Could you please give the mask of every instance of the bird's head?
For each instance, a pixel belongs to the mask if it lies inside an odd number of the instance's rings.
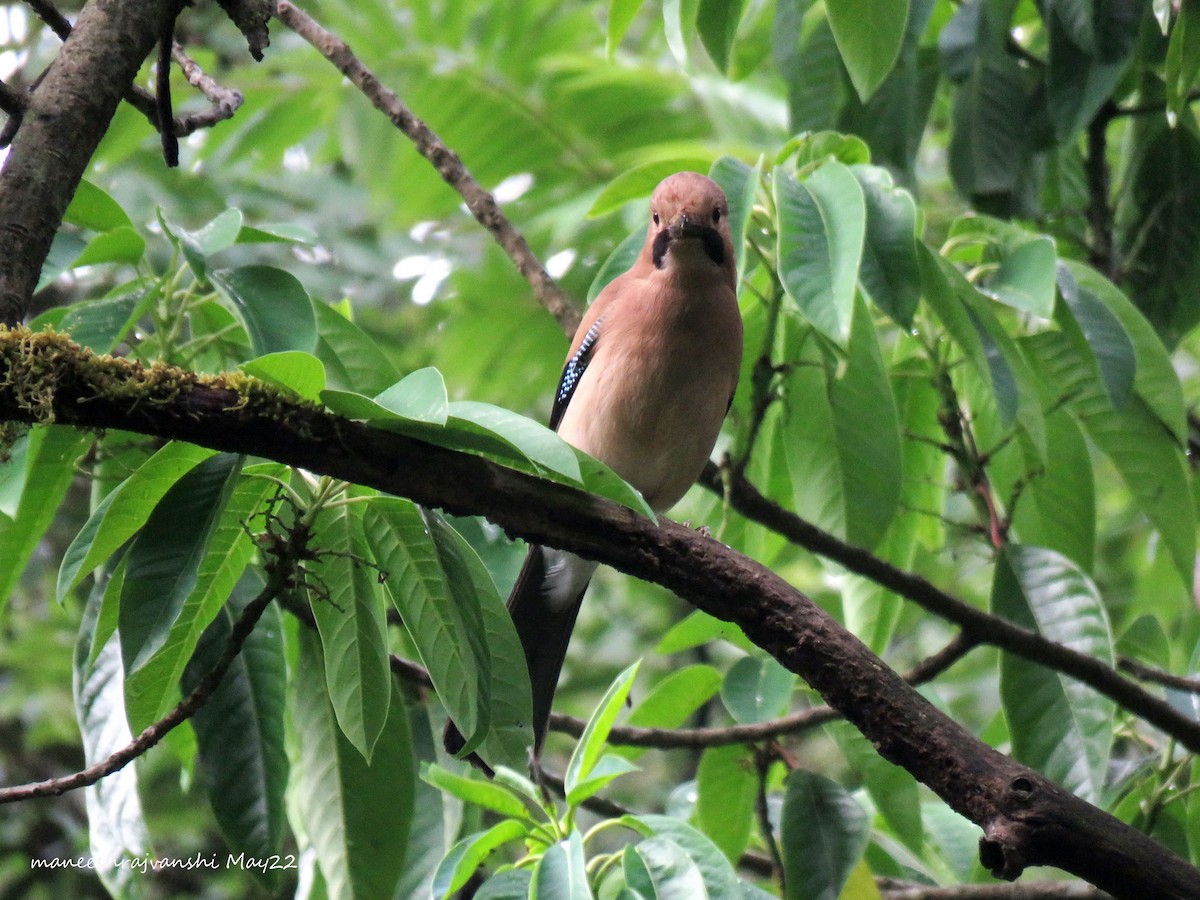
[[[733,273],[733,249],[728,220],[728,204],[722,189],[711,179],[695,172],[680,172],[668,177],[657,186],[651,198],[648,245],[655,268],[661,270],[669,267],[699,270],[715,268]]]

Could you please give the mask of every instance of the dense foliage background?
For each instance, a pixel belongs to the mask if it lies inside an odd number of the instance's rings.
[[[1121,657],[1163,673],[1200,674],[1190,410],[1200,386],[1200,138],[1192,108],[1200,65],[1200,7],[1186,0],[891,0],[747,0],[427,2],[321,0],[307,7],[444,139],[497,198],[568,294],[591,298],[640,244],[649,190],[680,168],[710,172],[727,188],[739,232],[747,365],[718,453],[776,504],[975,605],[1112,665]],[[524,553],[484,520],[449,519],[373,492],[184,444],[42,426],[7,438],[0,474],[0,782],[46,779],[103,757],[168,711],[218,656],[240,610],[271,581],[268,514],[312,528],[319,553],[302,585],[270,606],[214,700],[139,762],[85,792],[5,807],[0,823],[0,894],[11,896],[418,896],[459,886],[494,846],[484,873],[523,860],[476,896],[524,896],[531,871],[545,896],[585,872],[600,897],[780,893],[780,859],[788,897],[874,897],[902,882],[940,886],[992,880],[977,860],[977,830],[839,722],[706,749],[601,748],[611,721],[666,729],[770,722],[821,700],[738,632],[655,587],[602,570],[581,613],[556,706],[594,723],[584,741],[552,734],[545,768],[567,776],[568,800],[548,820],[543,797],[513,771],[494,789],[441,753],[439,695],[388,672],[388,652],[425,664],[446,706],[477,721],[490,760],[523,771],[520,733],[500,727],[528,689],[502,672],[513,640],[493,617]],[[32,326],[60,328],[94,350],[206,372],[243,370],[343,412],[595,490],[602,477],[532,425],[485,403],[545,421],[568,338],[436,171],[322,57],[277,22],[260,65],[214,3],[181,17],[177,38],[209,74],[246,97],[234,119],[184,139],[179,169],[164,168],[157,135],[133,107],[122,105],[47,260]],[[921,690],[981,738],[1200,863],[1200,767],[1178,742],[1045,662],[975,646]],[[957,627],[736,512],[719,492],[697,487],[675,511],[800,586],[900,672],[952,642]],[[0,79],[27,86],[60,44],[20,2],[0,6]],[[87,856],[141,860],[219,858],[216,869],[32,870],[30,860]],[[1200,718],[1200,692],[1183,684],[1149,689]],[[224,864],[228,852],[297,863],[278,872]],[[641,818],[612,828],[618,809],[578,810],[597,791]],[[178,105],[203,109],[176,71]]]

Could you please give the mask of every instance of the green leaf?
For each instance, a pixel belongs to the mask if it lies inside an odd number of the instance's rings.
[[[718,692],[722,681],[721,674],[710,665],[696,664],[673,671],[657,683],[653,687],[630,713],[626,720],[627,725],[633,727],[677,728]],[[646,748],[630,747],[621,747],[617,752],[629,759],[634,759],[642,755]]]
[[[100,503],[68,547],[63,557],[58,576],[56,595],[59,602],[91,571],[110,556],[142,527],[166,492],[187,472],[214,455],[215,451],[184,442],[175,441],[166,444],[127,478]]]
[[[1055,291],[1056,255],[1054,241],[1047,237],[1039,236],[1008,249],[1000,262],[999,268],[988,279],[982,290],[994,299],[1021,310],[1049,319],[1053,310]]]
[[[238,208],[228,208],[196,231],[181,231],[181,236],[189,240],[198,252],[206,257],[233,246],[242,231],[243,215]]]
[[[162,649],[126,679],[126,703],[130,721],[137,728],[142,728],[164,715],[174,701],[181,674],[204,629],[215,617],[221,605],[229,596],[255,552],[254,542],[247,531],[247,524],[260,510],[268,494],[275,490],[275,480],[287,477],[287,468],[277,463],[264,463],[246,468],[220,512],[195,575],[195,582],[173,622]]]
[[[451,425],[455,426],[464,422],[479,426],[500,437],[529,459],[540,472],[548,472],[557,476],[554,480],[574,485],[581,484],[580,466],[573,448],[547,428],[532,420],[491,404],[467,401],[457,401],[450,404]]]
[[[614,501],[655,522],[657,518],[640,493],[604,464],[583,452],[573,448],[580,469],[583,488],[589,493]]]
[[[734,870],[717,845],[697,829],[678,819],[661,815],[640,815],[635,820],[651,830],[655,837],[638,845],[639,852],[645,857],[647,845],[654,840],[666,840],[682,851],[698,870],[702,881],[704,894],[689,894],[680,896],[706,896],[711,900],[740,900],[742,895]]]
[[[115,262],[127,263],[131,264],[136,263],[142,258],[145,248],[145,240],[130,226],[121,226],[113,230],[102,233],[91,239],[83,250],[71,264],[71,268]]]
[[[595,299],[607,284],[630,268],[637,259],[646,240],[646,228],[639,226],[618,244],[605,260],[598,270],[588,290],[587,299],[589,304]]]
[[[745,4],[745,0],[699,0],[695,20],[696,29],[709,56],[718,69],[724,72],[728,70],[738,26]]]
[[[724,156],[714,161],[708,175],[724,190],[729,208],[728,220],[735,254],[737,281],[740,285],[746,262],[746,240],[754,204],[760,182],[763,163],[762,159],[752,168],[734,157]]]
[[[779,274],[785,289],[807,320],[832,340],[844,345],[849,337],[855,289],[866,227],[866,207],[862,189],[851,171],[839,161],[831,160],[824,163],[802,182],[784,173],[776,173],[774,183],[779,235]]]
[[[455,774],[437,765],[422,764],[421,779],[436,788],[465,801],[482,807],[505,817],[529,820],[529,812],[523,800],[508,789],[497,782],[478,779]]]
[[[243,225],[237,236],[236,243],[241,244],[268,243],[295,243],[311,245],[316,244],[319,236],[311,229],[302,225],[291,223],[261,223],[257,226]]]
[[[1012,654],[1001,654],[1001,694],[1015,757],[1089,802],[1098,802],[1103,792],[1113,734],[1114,703],[1079,682]],[[1047,639],[1112,665],[1114,656],[1111,636],[1100,593],[1084,573],[1066,558],[1048,549],[1012,544],[1005,549],[997,564],[992,592],[992,612],[1040,634]]]
[[[847,761],[861,779],[869,795],[894,835],[908,848],[919,855],[923,852],[923,829],[919,789],[917,782],[906,770],[884,759],[870,742],[855,729],[843,721],[824,726],[826,731],[833,736]]]
[[[698,898],[707,897],[702,875],[696,863],[690,859],[684,850],[669,839],[653,837],[639,843],[636,847],[627,847],[622,856],[624,878],[637,898],[656,898],[663,897]]]
[[[865,238],[859,278],[863,291],[874,304],[904,328],[909,328],[920,297],[920,272],[917,257],[917,209],[911,194],[895,186],[888,170],[877,166],[855,165],[851,169],[863,190],[867,213]]]
[[[326,386],[326,375],[324,366],[318,358],[309,353],[294,350],[271,353],[243,363],[239,367],[249,375],[292,391],[303,399],[313,402],[319,402],[321,392]]]
[[[368,899],[391,896],[406,864],[403,854],[412,817],[416,775],[407,713],[399,690],[393,691],[383,731],[369,765],[339,729],[322,674],[326,668],[318,639],[307,629],[300,629],[299,658],[292,680],[293,690],[290,704],[299,746],[299,757],[295,779],[295,796],[303,825],[319,862],[330,897]]]
[[[1187,439],[1186,411],[1182,388],[1168,351],[1150,323],[1124,293],[1104,277],[1087,266],[1071,261],[1064,261],[1064,265],[1074,278],[1080,290],[1093,296],[1108,308],[1117,318],[1132,342],[1136,360],[1134,388],[1162,423],[1181,446]]]
[[[709,157],[681,156],[642,163],[614,178],[599,194],[586,215],[590,218],[596,218],[614,212],[631,200],[647,198],[659,183],[668,176],[683,171],[707,171],[712,161]],[[641,232],[644,241],[645,230]]]
[[[30,558],[50,524],[75,475],[75,462],[93,440],[92,436],[67,427],[52,426],[35,428],[30,434],[25,454],[25,471],[19,504],[11,521],[0,521],[0,611],[7,604]]]
[[[624,756],[616,753],[606,753],[596,763],[589,774],[585,777],[566,795],[565,800],[569,806],[577,806],[594,796],[611,782],[622,775],[640,770],[637,766]]]
[[[26,431],[18,436],[7,449],[8,458],[0,467],[0,514],[10,520],[16,518],[26,479],[31,432]]]
[[[249,266],[237,269],[218,270],[211,273],[212,282],[230,303],[247,331],[255,355],[260,356],[278,351],[295,350],[311,353],[316,349],[317,329],[313,305],[306,290],[296,278],[286,271],[266,266]]]
[[[771,720],[782,715],[786,708],[795,684],[796,674],[784,669],[774,658],[747,656],[738,660],[727,673],[721,689],[722,700],[732,716],[740,724],[755,724]]]
[[[529,896],[535,900],[590,900],[593,896],[588,883],[581,833],[576,830],[567,839],[548,848],[534,870]]]
[[[277,604],[269,604],[215,691],[191,719],[197,742],[199,768],[215,816],[230,850],[263,860],[281,852],[284,833],[284,794],[288,779],[288,763],[284,743],[284,716],[287,678],[282,618]],[[264,587],[263,579],[256,574],[242,579],[230,600],[204,632],[182,676],[181,689],[186,696],[225,652],[233,626],[255,594]],[[278,872],[257,870],[268,884],[278,881]]]
[[[83,789],[87,811],[89,849],[100,880],[114,897],[140,897],[137,881],[141,876],[128,863],[144,859],[151,846],[138,795],[137,768],[128,766]],[[94,765],[132,741],[124,710],[121,653],[118,638],[114,635],[105,640],[94,659],[89,659],[100,598],[94,591],[88,602],[75,650],[73,673],[74,708],[82,742],[85,765]]]
[[[848,541],[862,547],[873,548],[883,537],[898,508],[903,485],[901,434],[897,409],[874,326],[862,301],[857,299],[848,347],[849,361],[842,375],[829,384],[829,399],[840,466],[845,517],[845,536]]]
[[[361,519],[350,507],[342,507],[318,517],[317,532],[324,555],[309,569],[309,601],[320,633],[325,663],[325,679],[340,729],[369,764],[389,714],[392,690],[387,650],[386,625],[376,570],[369,569]]]
[[[1094,47],[1095,39],[1088,9],[1092,2],[1078,3],[1077,15],[1065,14],[1066,4],[1058,3],[1046,11],[1045,22],[1049,46],[1045,84],[1050,117],[1057,141],[1065,144],[1092,120],[1103,103],[1111,97],[1127,66],[1129,53],[1135,45],[1130,41],[1124,41],[1108,54],[1098,53]],[[1137,33],[1136,19],[1128,24],[1126,30]],[[1137,4],[1128,4],[1128,8],[1137,17]]]
[[[1121,285],[1171,348],[1200,321],[1200,221],[1193,213],[1200,203],[1200,136],[1187,123],[1172,129],[1159,119],[1145,123],[1135,145],[1137,153],[1128,166],[1117,207],[1117,249],[1125,277]]]
[[[396,498],[377,498],[370,503],[364,515],[365,536],[375,562],[386,574],[384,584],[444,705],[466,739],[468,751],[482,739],[489,724],[491,672],[491,655],[486,641],[483,614],[471,580],[451,556],[451,571],[445,572],[433,539],[421,512],[409,501]]]
[[[1071,400],[1070,408],[1079,418],[1091,439],[1113,463],[1140,507],[1162,534],[1176,568],[1186,585],[1192,582],[1195,551],[1195,516],[1184,459],[1176,441],[1140,394],[1136,394],[1120,410],[1113,409],[1087,360],[1081,358],[1066,337],[1057,333],[1041,333],[1025,339],[1025,345],[1036,359],[1047,380],[1060,395]]]
[[[788,774],[782,814],[781,844],[788,900],[836,900],[867,846],[869,831],[867,815],[850,794],[836,782],[816,773],[798,769]]]
[[[318,333],[316,355],[324,365],[329,388],[361,393],[367,396],[375,396],[400,379],[399,373],[372,338],[346,317],[326,303],[313,303]]]
[[[448,414],[448,399],[444,380],[437,368],[427,367],[411,373],[375,397],[375,402],[385,409],[403,418],[438,425],[446,424]]]
[[[1173,119],[1185,110],[1189,102],[1189,95],[1200,74],[1200,4],[1192,0],[1181,0],[1177,7],[1178,13],[1171,28],[1166,58],[1164,78],[1167,91],[1168,115]]]
[[[564,778],[565,790],[569,797],[578,786],[588,779],[604,751],[607,737],[627,698],[640,663],[635,662],[615,678],[591,716],[584,731],[571,756]]]
[[[730,862],[735,866],[748,845],[754,821],[755,804],[758,793],[758,783],[752,751],[743,744],[706,748],[701,756],[696,776],[697,798],[695,814],[696,825],[715,843]]]
[[[435,512],[423,509],[422,514],[433,538],[443,570],[453,591],[469,592],[475,596],[482,614],[485,640],[491,659],[491,673],[489,693],[490,728],[477,753],[494,768],[504,765],[514,769],[525,768],[533,739],[530,727],[532,702],[525,655],[509,614],[487,570],[473,548]]]
[[[1118,317],[1093,292],[1079,287],[1069,268],[1063,266],[1058,269],[1058,284],[1065,302],[1059,306],[1058,318],[1070,315],[1082,340],[1077,342],[1080,350],[1094,359],[1110,401],[1114,407],[1122,407],[1134,389],[1137,369],[1137,356],[1132,340]],[[1075,330],[1069,330],[1067,336],[1072,336]]]
[[[89,300],[70,308],[57,326],[59,330],[66,331],[74,341],[99,353],[111,353],[120,341],[124,340],[159,295],[157,285],[144,290],[136,290],[98,300]]]
[[[721,621],[700,610],[694,610],[665,633],[655,648],[656,653],[667,655],[677,653],[700,645],[719,638],[727,640],[748,653],[752,651],[753,645],[747,640],[739,627],[731,623]]]
[[[222,454],[202,462],[173,484],[155,507],[128,553],[128,566],[121,598],[119,622],[123,659],[128,677],[133,675],[163,649],[173,626],[196,583],[199,568],[222,511],[236,483],[242,459],[231,454]]]
[[[505,819],[485,831],[471,834],[454,845],[439,865],[434,877],[432,889],[434,900],[449,896],[463,886],[483,861],[497,848],[526,835],[528,828],[525,823],[512,819]]]
[[[98,186],[85,179],[78,186],[63,216],[64,222],[99,232],[106,232],[125,227],[132,228],[133,224],[127,213],[123,209],[111,196]]]
[[[860,0],[826,0],[826,11],[843,60],[858,95],[865,102],[881,84],[896,63],[904,39],[909,8],[908,0],[870,0],[866,4]]]

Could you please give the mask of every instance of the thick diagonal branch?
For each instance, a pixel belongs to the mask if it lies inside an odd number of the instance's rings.
[[[903,767],[984,830],[980,856],[996,875],[1012,879],[1030,865],[1056,865],[1118,896],[1200,897],[1200,873],[1162,846],[988,746],[937,709],[820,608],[775,573],[694,530],[663,520],[656,524],[620,505],[467,455],[345,420],[306,404],[290,404],[241,380],[204,379],[163,366],[150,371],[125,361],[94,357],[56,336],[0,331],[0,420],[47,420],[89,428],[120,428],[268,458],[405,497],[458,514],[484,515],[512,534],[535,543],[562,548],[664,586],[711,615],[738,624],[748,637],[814,688],[872,742],[884,757]]]
[[[0,176],[0,323],[14,324],[23,319],[57,228],[98,143],[107,130],[119,102],[176,6],[173,0],[122,0],[118,2],[88,3],[78,16],[73,35],[29,96],[27,106]]]

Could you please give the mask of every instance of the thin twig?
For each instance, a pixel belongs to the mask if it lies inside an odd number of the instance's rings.
[[[744,517],[770,529],[803,548],[834,561],[963,629],[965,639],[993,646],[1075,678],[1176,739],[1193,751],[1200,751],[1200,724],[1098,659],[1049,640],[1035,632],[977,608],[944,591],[922,577],[894,566],[866,550],[846,543],[765,497],[748,479],[734,469],[726,482],[716,464],[709,464],[699,482],[722,497],[727,491],[731,507]]]
[[[138,737],[100,762],[72,774],[35,783],[0,789],[0,804],[18,802],[40,797],[57,796],[69,791],[92,785],[104,777],[118,771],[160,742],[170,731],[189,718],[208,701],[239,653],[266,607],[284,587],[286,577],[281,574],[270,577],[266,586],[245,608],[233,628],[224,652],[221,657],[196,685],[193,690],[164,717],[144,729]]]
[[[881,897],[885,900],[1109,900],[1110,895],[1085,883],[1068,881],[1039,881],[993,884],[986,883],[945,886],[920,885],[889,878],[879,878],[877,884]]]
[[[17,118],[23,115],[27,105],[27,99],[25,94],[17,90],[0,80],[0,110],[12,117]]]
[[[1129,673],[1140,680],[1161,684],[1177,690],[1196,694],[1200,694],[1200,678],[1177,675],[1157,669],[1130,658],[1122,657],[1118,660],[1118,669]]]
[[[567,333],[573,333],[581,319],[579,309],[555,283],[520,233],[505,216],[495,198],[479,184],[452,150],[360,61],[346,43],[325,29],[307,14],[290,2],[279,2],[276,14],[283,23],[302,37],[345,75],[414,145],[418,151],[450,186],[461,195],[473,216],[494,238],[530,285],[539,303],[551,313]]]
[[[177,43],[171,42],[171,53],[189,83],[200,91],[212,105],[207,111],[171,118],[173,126],[168,133],[178,137],[183,137],[231,118],[245,100],[240,91],[222,87],[202,71],[199,65]],[[141,112],[156,130],[162,132],[162,117],[156,96],[138,85],[130,85],[124,96],[124,100]],[[46,0],[26,0],[36,13],[55,33],[64,42],[73,30],[71,24],[54,5]]]

